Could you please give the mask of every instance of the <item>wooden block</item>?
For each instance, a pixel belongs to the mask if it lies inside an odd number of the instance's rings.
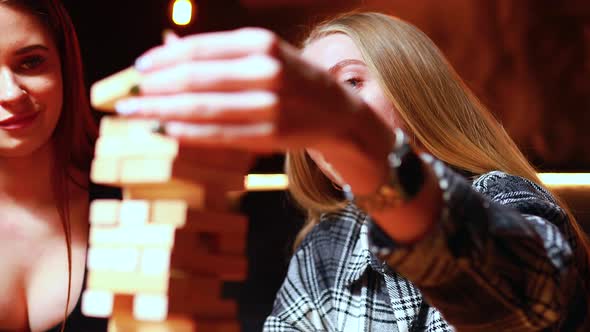
[[[91,271],[105,271],[128,272],[138,271],[140,256],[140,251],[138,248],[130,247],[108,247],[92,246],[88,249],[87,260],[87,268]]]
[[[96,225],[114,225],[118,223],[119,218],[120,200],[112,199],[98,199],[93,201],[90,205],[90,209],[89,218],[91,224]]]
[[[101,228],[93,227],[90,229],[89,242],[91,246],[99,245],[106,246],[122,246],[126,247],[133,246],[171,248],[174,242],[174,226],[162,224],[147,224],[143,226],[133,226],[110,228]]]
[[[254,154],[240,149],[234,149],[214,147],[205,147],[181,145],[179,147],[179,155],[186,160],[198,163],[199,166],[203,168],[210,168],[229,173],[237,173],[245,175],[251,167],[255,158]]]
[[[173,269],[170,272],[169,290],[168,295],[176,300],[190,299],[195,297],[214,298],[220,298],[222,294],[223,281],[214,277],[208,277],[200,275],[191,275],[191,274]]]
[[[141,74],[132,67],[130,67],[114,74],[104,79],[93,84],[90,92],[91,98],[91,104],[95,109],[103,111],[112,111],[117,101],[135,94],[134,88],[140,82]]]
[[[150,218],[149,222],[157,224],[170,224],[176,227],[181,227],[185,225],[187,219],[188,209],[188,204],[183,200],[167,200],[159,199],[151,202],[151,209]]]
[[[193,248],[176,248],[172,251],[171,260],[171,267],[174,269],[180,269],[188,273],[203,274],[209,276],[214,276],[226,281],[241,281],[247,278],[247,258],[243,256],[235,256],[205,253],[202,249],[190,250]]]
[[[93,160],[91,172],[91,178],[93,182],[114,186],[126,187],[136,185],[172,185],[176,186],[183,185],[198,185],[213,188],[219,192],[223,192],[233,190],[242,190],[244,183],[242,174],[238,173],[224,172],[209,168],[200,168],[193,163],[179,158],[145,158],[127,159],[105,158],[97,158]]]
[[[225,172],[246,174],[255,159],[253,154],[239,149],[200,147],[179,145],[175,139],[155,132],[159,127],[158,120],[133,119],[122,117],[103,117],[100,126],[100,136],[96,143],[95,156],[102,158],[145,157],[156,157],[160,156],[171,157],[179,157],[198,165],[202,168],[211,168]]]
[[[174,173],[174,158],[143,157],[145,158],[129,159],[123,159],[121,162],[120,176],[119,180],[121,184],[148,183],[166,183],[179,175]]]
[[[222,233],[234,233],[247,235],[248,227],[247,217],[243,215],[238,214],[214,212],[213,211],[189,209],[187,215],[187,221],[184,227],[183,227],[177,231],[186,232],[199,232]]]
[[[168,296],[169,300],[169,313],[189,314],[194,317],[207,318],[234,318],[237,313],[237,309],[236,305],[232,300],[221,299],[222,293],[223,281],[219,279],[211,277],[195,276],[185,273],[180,273],[173,270],[171,276]]]
[[[93,159],[91,166],[91,172],[90,177],[92,181],[99,184],[116,185],[118,184],[120,177],[121,159],[111,159],[103,158],[101,159]]]
[[[176,294],[170,294],[168,303],[169,313],[173,314],[190,315],[195,318],[206,319],[237,319],[238,308],[236,302],[232,300],[224,300],[217,297],[208,298],[203,296],[181,297],[175,297]]]
[[[203,168],[198,165],[180,157],[176,158],[146,158],[123,159],[120,172],[120,181],[122,184],[147,183],[164,183],[175,179],[180,181],[198,184],[221,192],[233,190],[242,190],[244,186],[244,176],[240,173],[220,171],[212,168]]]
[[[133,305],[135,294],[114,294],[113,312],[113,316],[122,314],[127,315],[132,315],[133,309]]]
[[[205,205],[207,210],[216,211],[220,212],[225,211],[229,212],[230,211],[236,210],[234,202],[230,200],[227,191],[222,190],[218,190],[214,187],[208,187],[205,196]]]
[[[85,316],[105,318],[110,316],[113,311],[113,302],[114,296],[112,292],[103,290],[85,289],[82,295],[81,311]]]
[[[169,315],[167,319],[161,322],[139,321],[135,320],[131,314],[116,314],[109,320],[108,327],[108,332],[197,332],[195,324],[191,318],[189,317],[177,315]],[[215,332],[212,330],[207,330],[208,331]],[[205,332],[205,330],[199,330],[201,331]]]
[[[240,326],[236,319],[210,319],[196,318],[189,315],[185,315],[169,313],[166,320],[161,322],[147,321],[138,321],[133,318],[132,307],[133,297],[128,296],[124,296],[124,307],[119,309],[116,307],[121,307],[121,296],[117,295],[115,299],[115,309],[111,318],[108,324],[108,332],[240,332]]]
[[[240,325],[236,319],[231,320],[197,320],[194,322],[195,326],[195,332],[240,332],[241,330]]]
[[[90,271],[87,278],[87,288],[90,289],[108,291],[115,293],[126,294],[146,293],[159,294],[165,294],[168,290],[168,273],[160,275],[146,275],[136,272]]]
[[[192,232],[190,233],[180,231],[183,229],[176,229],[175,235],[173,251],[196,252],[207,253],[215,244],[215,238],[209,234],[205,233]]]
[[[135,119],[117,116],[103,116],[100,121],[99,136],[102,137],[110,136],[125,137],[133,137],[144,134],[153,134],[155,129],[156,130],[159,126],[160,121],[151,119]]]
[[[217,247],[215,252],[217,252],[221,254],[236,255],[236,256],[241,255],[245,256],[247,247],[247,239],[246,234],[228,233],[218,234],[217,241]]]
[[[150,205],[149,201],[145,200],[122,200],[120,210],[119,223],[123,226],[139,226],[147,224],[149,219],[150,211]]]
[[[175,139],[158,134],[147,132],[141,132],[137,132],[128,136],[102,136],[97,139],[95,147],[95,158],[156,158],[160,157],[165,158],[173,158],[178,155],[179,145]]]
[[[241,332],[240,325],[237,321],[230,320],[226,321],[218,320],[211,321],[203,320],[195,321],[189,317],[169,318],[165,321],[161,322],[147,322],[134,320],[131,318],[124,320],[119,316],[110,320],[109,319],[108,332]]]
[[[244,256],[246,255],[246,249],[247,235],[229,231],[215,232],[188,232],[183,229],[185,228],[176,229],[175,238],[175,243],[174,250],[194,251],[205,252],[215,255]]]
[[[126,185],[123,189],[123,197],[126,199],[167,200],[183,200],[190,208],[197,209],[202,209],[204,206],[204,198],[205,192],[202,186],[190,183],[185,183],[176,181],[172,181],[167,183],[153,184],[140,184]],[[169,224],[174,225],[174,223]]]
[[[167,273],[170,267],[170,262],[171,250],[167,248],[166,249],[160,248],[146,248],[142,250],[140,258],[139,270],[141,274],[148,275],[159,275]]]
[[[168,296],[164,294],[136,294],[134,298],[133,313],[134,318],[138,320],[147,321],[163,321],[167,318],[168,312]]]
[[[133,307],[134,297],[129,295],[115,295],[114,309],[112,317],[109,321],[108,328],[108,332],[240,332],[240,327],[236,319],[210,319],[195,317],[191,315],[185,315],[169,313],[167,319],[161,322],[145,321],[138,321],[133,318]]]

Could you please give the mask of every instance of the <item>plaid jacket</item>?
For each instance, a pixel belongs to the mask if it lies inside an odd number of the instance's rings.
[[[292,257],[287,276],[276,298],[273,311],[264,324],[264,331],[457,331],[537,331],[551,328],[560,317],[562,293],[559,286],[570,275],[573,258],[572,250],[575,243],[564,212],[549,193],[531,181],[497,171],[485,174],[471,183],[438,161],[429,159],[439,180],[445,205],[440,222],[426,237],[410,247],[398,245],[386,261],[380,261],[370,250],[372,243],[368,225],[373,221],[352,205],[337,213],[323,216],[320,223],[308,234]]]

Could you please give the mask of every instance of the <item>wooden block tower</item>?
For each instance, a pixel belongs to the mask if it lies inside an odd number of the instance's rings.
[[[101,122],[90,179],[99,184],[122,187],[123,200],[95,200],[90,207],[90,228],[86,288],[82,296],[82,310],[85,315],[109,318],[109,332],[194,332],[239,331],[236,302],[222,297],[222,289],[224,281],[239,281],[245,279],[247,271],[246,246],[247,219],[233,211],[237,195],[244,190],[244,178],[248,165],[240,155],[228,163],[227,155],[213,149],[181,147],[175,140],[158,133],[158,121],[105,116]],[[94,85],[92,91],[93,107],[110,111],[116,99],[124,97],[139,76],[131,68]]]

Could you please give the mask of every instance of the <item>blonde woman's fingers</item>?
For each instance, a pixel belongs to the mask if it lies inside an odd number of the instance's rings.
[[[217,123],[250,123],[264,121],[275,121],[278,110],[278,102],[275,94],[263,91],[249,91],[247,92],[225,93],[193,93],[164,96],[137,97],[123,100],[117,103],[115,107],[119,114],[129,116],[157,118],[166,121],[202,122]]]
[[[205,91],[230,91],[263,89],[272,90],[278,89],[281,83],[282,65],[276,60],[267,56],[255,55],[239,59],[223,60],[194,61],[152,72],[142,76],[139,87],[143,95],[155,95]]]
[[[212,124],[194,124],[183,122],[176,122],[172,121],[165,124],[165,134],[179,140],[183,144],[208,147],[229,147],[247,150],[260,153],[272,152],[277,149],[276,138],[276,126],[271,122],[241,125],[226,124],[228,125]]]
[[[230,59],[242,57],[254,54],[273,54],[281,41],[275,34],[267,30],[259,28],[243,28],[231,31],[215,32],[192,35],[180,39],[172,43],[168,43],[154,48],[145,53],[136,60],[135,66],[139,71],[146,72],[178,64],[195,60]]]

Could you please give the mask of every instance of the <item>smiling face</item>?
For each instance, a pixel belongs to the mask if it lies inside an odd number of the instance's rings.
[[[60,59],[56,44],[48,30],[34,15],[18,7],[0,4],[0,67],[0,157],[19,157],[26,156],[48,143],[60,117],[63,99],[63,88]]]
[[[358,95],[367,105],[393,129],[396,125],[394,108],[391,102],[385,95],[378,82],[371,74],[362,57],[361,53],[350,37],[341,33],[334,33],[314,40],[304,48],[302,55],[309,62],[329,72],[335,80]],[[332,181],[342,185],[340,177],[318,152],[312,149],[307,149],[308,153],[313,160]]]

